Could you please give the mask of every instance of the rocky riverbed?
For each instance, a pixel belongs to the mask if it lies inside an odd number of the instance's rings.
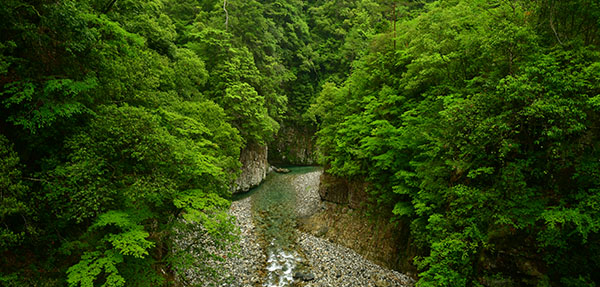
[[[261,278],[264,274],[263,268],[266,261],[266,256],[258,241],[255,231],[255,226],[252,219],[251,202],[251,197],[233,202],[230,209],[230,214],[236,217],[235,223],[240,229],[239,253],[235,256],[226,259],[225,266],[228,271],[227,275],[234,278],[229,284],[224,286],[260,286]]]
[[[360,255],[352,250],[306,233],[301,233],[299,243],[303,252],[309,260],[315,279],[306,283],[304,286],[331,286],[342,287],[365,286],[387,287],[396,286],[413,286],[413,280],[409,277],[396,271],[389,270],[375,264],[365,259]]]
[[[352,250],[315,236],[295,230],[297,234],[296,248],[298,253],[302,255],[302,263],[293,270],[294,280],[291,286],[373,286],[377,287],[400,286],[413,286],[413,281],[409,277],[398,272],[386,269],[367,260]],[[254,287],[263,286],[269,277],[268,271],[269,265],[263,248],[264,242],[260,242],[260,237],[257,233],[259,229],[255,225],[256,221],[252,217],[252,196],[233,202],[229,212],[236,217],[235,224],[240,228],[240,235],[239,248],[236,256],[228,256],[223,264],[226,272],[217,275],[228,278],[227,283],[221,283],[217,285],[207,279],[202,286],[243,286]],[[323,209],[318,192],[318,183],[321,170],[314,170],[295,175],[294,179],[290,182],[296,191],[296,213],[300,216],[308,216]]]

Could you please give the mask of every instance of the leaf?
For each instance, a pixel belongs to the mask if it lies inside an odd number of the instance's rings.
[[[120,287],[125,286],[125,279],[118,273],[117,265],[123,262],[123,258],[122,255],[110,250],[103,253],[97,251],[91,252],[85,252],[82,256],[81,260],[76,264],[70,267],[67,271],[67,282],[70,287],[92,287],[96,286],[95,282],[100,278],[105,277],[105,282],[100,286],[105,287]]]
[[[114,233],[110,233],[104,236],[104,239],[112,245],[114,249],[123,255],[129,255],[138,258],[142,258],[149,254],[148,250],[156,245],[155,243],[145,239],[149,237],[149,232],[144,231],[144,227],[132,220],[131,216],[127,213],[122,211],[109,211],[98,216],[98,220],[89,228],[92,230],[97,230],[103,227],[111,226],[115,226],[119,228],[121,232]]]

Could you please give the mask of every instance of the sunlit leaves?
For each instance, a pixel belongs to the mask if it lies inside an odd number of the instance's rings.
[[[97,286],[96,282],[100,276],[105,277],[104,283],[99,286],[106,287],[118,287],[125,286],[126,281],[119,273],[117,267],[118,264],[123,262],[123,256],[116,252],[110,250],[103,253],[98,251],[90,252],[86,252],[82,257],[81,261],[67,270],[68,276],[67,282],[70,287],[92,287]]]
[[[547,2],[534,4],[518,1],[492,3],[488,1],[465,0],[461,1],[437,1],[426,5],[418,16],[399,22],[396,50],[390,53],[390,42],[383,36],[376,37],[368,54],[353,63],[352,75],[339,87],[327,84],[309,112],[321,123],[318,142],[329,172],[342,176],[365,176],[370,185],[369,191],[377,205],[402,220],[412,219],[411,229],[413,242],[422,248],[425,256],[416,263],[422,272],[418,286],[473,286],[493,278],[526,284],[518,277],[501,273],[502,267],[522,273],[522,266],[483,267],[477,264],[494,261],[498,253],[518,261],[529,256],[540,260],[534,268],[554,270],[547,275],[556,280],[567,278],[589,278],[598,261],[588,260],[582,249],[598,250],[589,238],[598,238],[596,194],[598,184],[597,159],[598,59],[597,47],[572,43],[555,46],[546,44],[555,40],[546,38],[535,22],[549,19],[535,19],[535,5],[547,8]],[[547,279],[531,275],[530,282],[542,282]],[[512,238],[525,239],[517,248]]]
[[[120,232],[106,234],[103,240],[104,240],[112,245],[113,248],[123,255],[141,258],[149,254],[148,250],[156,244],[146,239],[149,235],[140,224],[132,220],[127,213],[118,211],[109,211],[99,216],[97,220],[90,228],[92,230],[97,230],[103,227],[112,226],[118,227]]]
[[[235,125],[246,140],[261,143],[270,138],[279,128],[279,124],[271,118],[265,105],[265,99],[258,94],[253,87],[245,83],[233,84],[226,89],[224,97],[221,102],[227,112],[231,122]]]

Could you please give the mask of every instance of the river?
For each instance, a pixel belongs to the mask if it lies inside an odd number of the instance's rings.
[[[257,235],[267,255],[267,263],[265,267],[266,275],[263,286],[274,287],[290,286],[294,280],[294,276],[311,276],[306,271],[307,267],[306,260],[302,253],[299,249],[297,243],[296,218],[297,194],[294,182],[302,175],[320,170],[318,167],[291,167],[289,173],[270,173],[261,185],[251,191],[243,197],[251,196],[253,218],[256,225]]]
[[[301,232],[296,228],[298,216],[306,217],[321,211],[325,207],[318,194],[319,180],[322,170],[318,167],[291,167],[289,174],[271,172],[261,185],[244,194],[236,195],[229,213],[236,217],[236,225],[240,228],[239,256],[227,256],[223,266],[227,269],[219,275],[225,278],[229,283],[214,285],[205,279],[199,286],[271,287],[297,286],[314,287],[338,286],[343,287],[380,286],[412,286],[411,279],[395,271],[388,270],[370,262],[352,250],[311,234]]]

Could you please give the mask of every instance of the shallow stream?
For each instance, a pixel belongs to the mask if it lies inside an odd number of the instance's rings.
[[[272,287],[292,286],[296,272],[302,274],[306,260],[301,253],[297,245],[296,218],[296,192],[292,182],[300,175],[318,170],[318,167],[291,167],[289,173],[270,173],[261,185],[252,190],[248,193],[237,198],[238,199],[252,196],[252,214],[257,229],[257,233],[264,247],[267,257],[263,286]]]

